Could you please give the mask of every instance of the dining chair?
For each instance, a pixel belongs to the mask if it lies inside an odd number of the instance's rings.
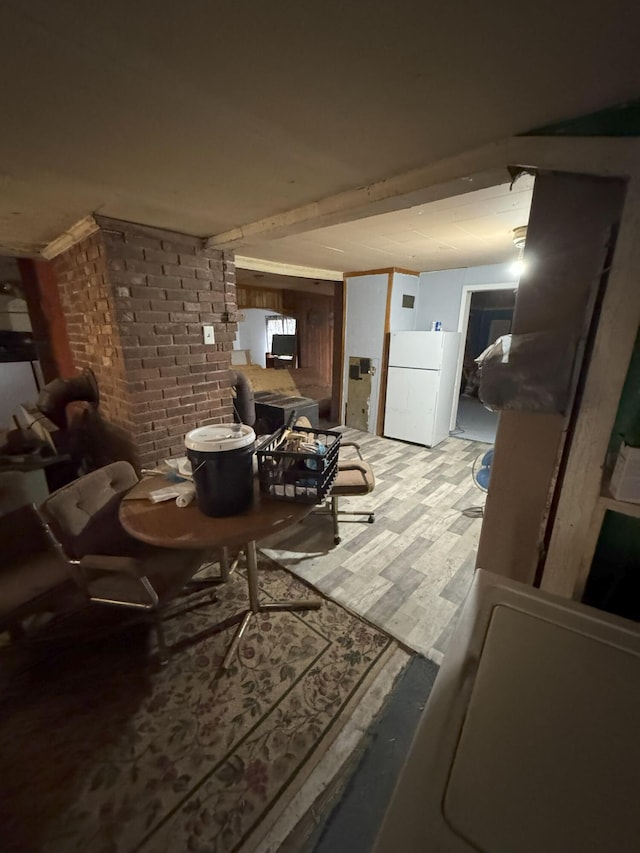
[[[187,585],[203,564],[206,552],[195,549],[166,549],[145,544],[131,537],[120,524],[118,513],[121,499],[140,479],[129,462],[119,461],[87,474],[53,493],[40,508],[41,515],[62,559],[66,560],[75,581],[91,603],[133,610],[151,622],[156,631],[160,662],[167,663],[170,654],[163,625],[163,612],[169,603],[188,589]],[[221,582],[219,578],[208,578],[196,582],[195,587],[200,590]]]

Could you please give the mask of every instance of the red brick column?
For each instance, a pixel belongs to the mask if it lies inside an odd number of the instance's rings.
[[[235,270],[232,254],[204,248],[202,239],[96,216],[101,230],[54,259],[75,365],[94,369],[100,386],[103,416],[128,436],[139,465],[144,466],[171,455],[184,453],[183,435],[195,426],[232,420],[230,356],[237,326],[225,321],[236,313]],[[202,325],[214,325],[216,344],[204,345]]]
[[[53,266],[47,261],[19,258],[17,260],[39,358],[45,381],[49,382],[59,376],[66,377],[73,375],[73,359],[69,344],[65,320]]]

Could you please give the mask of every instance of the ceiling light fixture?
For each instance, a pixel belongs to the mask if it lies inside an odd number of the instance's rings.
[[[526,264],[524,260],[524,251],[527,233],[527,225],[523,226],[520,226],[512,230],[512,239],[514,244],[519,251],[518,259],[511,265],[511,272],[516,276],[520,277],[526,269]]]

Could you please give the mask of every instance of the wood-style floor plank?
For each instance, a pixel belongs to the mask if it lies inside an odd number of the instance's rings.
[[[376,511],[375,524],[340,520],[341,544],[334,546],[331,517],[315,511],[299,525],[260,543],[264,552],[329,596],[380,627],[411,648],[439,663],[447,647],[460,606],[471,583],[482,521],[461,515],[462,508],[484,503],[484,495],[472,484],[471,473],[474,459],[487,449],[487,445],[451,437],[433,450],[348,429],[344,431],[344,441],[357,441],[366,460],[372,465],[376,479],[376,491],[365,497],[341,498],[341,509]],[[345,447],[344,456],[354,452]]]

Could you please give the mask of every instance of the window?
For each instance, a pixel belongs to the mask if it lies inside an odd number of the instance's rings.
[[[272,352],[272,338],[273,334],[296,335],[296,319],[291,317],[286,317],[282,315],[270,315],[266,317],[267,341],[267,352]]]

